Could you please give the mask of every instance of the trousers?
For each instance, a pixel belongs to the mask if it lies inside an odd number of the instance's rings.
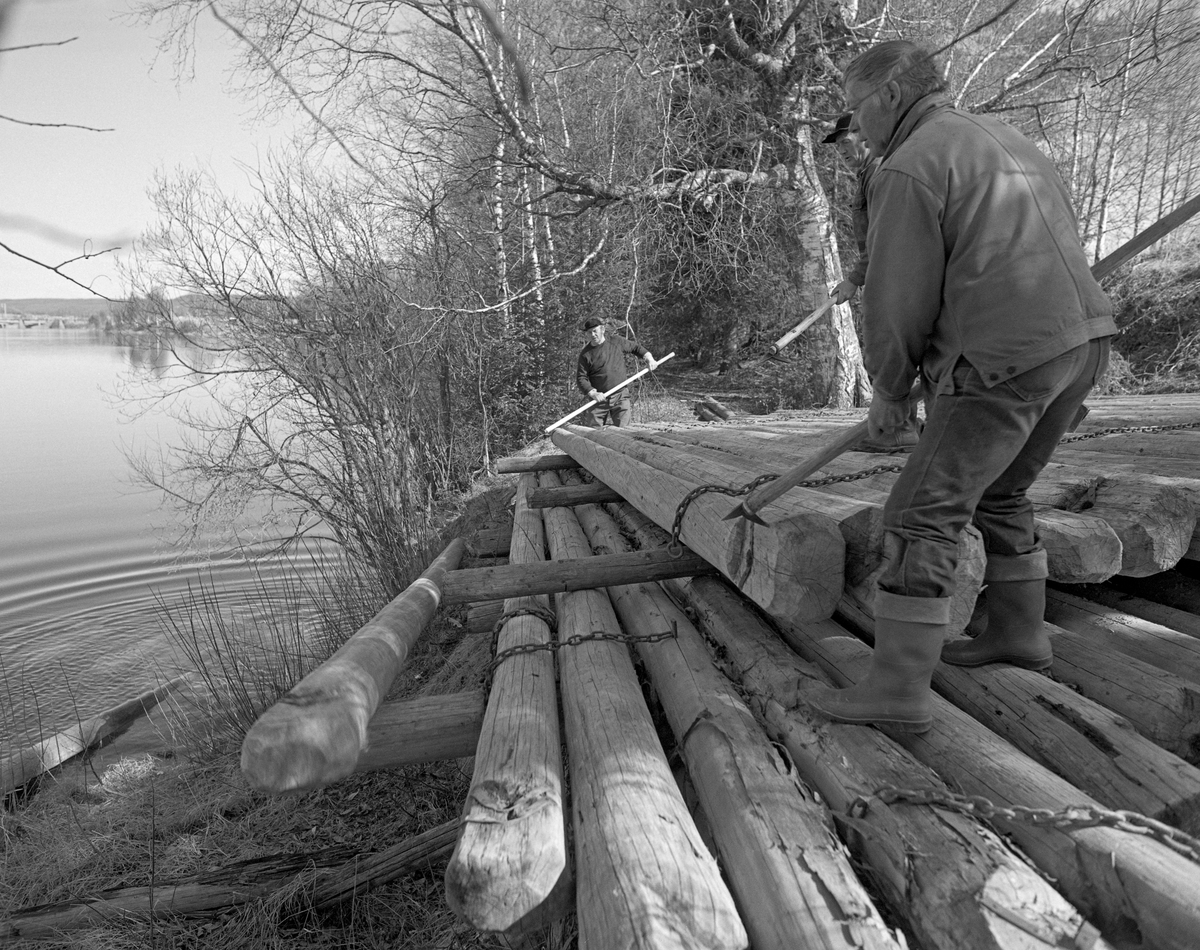
[[[1031,554],[1042,549],[1035,531],[1032,504],[1025,494],[1049,460],[1063,434],[1075,426],[1085,398],[1108,364],[1110,337],[1097,338],[989,389],[971,364],[961,358],[953,371],[952,390],[935,394],[926,383],[926,425],[884,507],[884,566],[878,582],[880,590],[898,596],[946,599],[953,594],[960,531],[971,521],[980,529],[987,554],[1008,557]],[[931,604],[931,617],[945,612]]]
[[[589,411],[594,427],[599,427],[607,425],[623,426],[627,424],[631,413],[631,402],[627,399],[616,398],[612,400],[602,401],[593,406]]]

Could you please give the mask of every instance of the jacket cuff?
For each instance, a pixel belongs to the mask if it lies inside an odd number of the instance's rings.
[[[888,619],[908,622],[945,625],[951,621],[951,598],[917,597],[893,594],[882,590],[877,590],[874,603],[875,619]]]
[[[984,575],[984,582],[1003,582],[1041,580],[1048,578],[1048,554],[1043,548],[1023,555],[998,555],[988,554]]]

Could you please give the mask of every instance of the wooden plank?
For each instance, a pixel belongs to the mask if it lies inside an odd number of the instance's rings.
[[[876,795],[878,788],[915,786],[949,792],[936,774],[878,731],[829,722],[811,713],[799,698],[813,685],[829,681],[815,666],[803,661],[719,578],[676,579],[663,584],[688,607],[707,636],[715,640],[773,736],[785,745],[799,773],[829,807],[840,834],[879,891],[927,950],[995,950],[999,948],[1046,948],[1086,944],[1084,938],[1094,929],[1022,858],[979,821],[947,810],[887,804]]]
[[[1194,950],[1195,935],[1200,932],[1200,877],[1191,861],[1152,838],[1109,826],[1056,829],[995,815],[991,822],[1055,881],[1062,894],[1120,945],[1122,934],[1137,933],[1146,944],[1164,950]],[[922,735],[888,733],[918,759],[966,795],[979,796],[999,807],[1042,808],[1057,812],[1072,806],[1102,808],[1098,801],[1023,754],[943,698],[934,695],[934,726]],[[786,632],[791,643],[820,664],[842,686],[863,678],[870,662],[870,648],[853,638],[834,636],[836,624],[798,624]]]
[[[498,460],[495,466],[496,473],[507,474],[576,469],[580,465],[571,456],[563,454],[547,454],[533,457],[514,457]]]
[[[70,727],[17,752],[0,759],[0,799],[23,787],[34,778],[66,763],[102,742],[115,738],[136,721],[150,712],[174,691],[188,681],[189,676],[183,675],[98,714],[87,718]]]
[[[567,485],[547,489],[537,488],[530,493],[529,504],[530,508],[540,508],[560,506],[567,507],[588,504],[600,504],[622,500],[622,495],[600,481],[585,484]]]
[[[510,934],[528,929],[528,923],[558,916],[552,899],[567,893],[571,875],[566,841],[561,744],[554,660],[548,648],[507,657],[494,671],[472,777],[462,816],[462,833],[445,872],[446,903],[477,930]],[[513,614],[497,634],[497,653],[526,646],[547,647],[554,638],[544,618],[550,603],[545,595],[511,597],[503,603],[506,612]],[[516,497],[510,559],[518,568],[539,565],[545,560],[545,537],[541,512],[529,507],[528,498],[537,481],[528,473],[520,478]],[[541,611],[543,616],[516,613],[523,610]]]
[[[329,658],[265,711],[247,733],[241,749],[241,769],[252,788],[276,794],[315,788],[351,775],[367,740],[368,724],[414,644],[439,605],[444,578],[460,561],[466,546],[461,539],[453,540],[418,579],[373,617]]]
[[[485,695],[478,690],[446,695],[426,696],[381,704],[368,724],[367,747],[361,752],[355,767],[355,772],[394,768],[414,764],[473,756],[483,719]]]
[[[683,801],[655,732],[626,644],[593,638],[559,652],[562,712],[570,765],[577,874],[576,902],[580,950],[643,946],[666,947],[745,948],[748,939],[732,898]],[[588,590],[557,595],[559,640],[597,632],[618,636],[621,630],[606,593]],[[545,509],[546,530],[552,557],[564,559],[584,558],[590,549],[575,517],[568,508]],[[539,479],[543,487],[556,482],[551,472]]]
[[[603,557],[590,557],[574,561],[555,561],[453,571],[446,574],[444,582],[444,603],[450,605],[599,588],[619,584],[714,572],[714,568],[702,558],[689,553],[676,557],[664,549]]]
[[[651,642],[635,642],[696,789],[753,947],[757,950],[794,950],[797,946],[849,950],[898,947],[841,849],[831,841],[828,815],[822,805],[800,796],[796,782],[727,678],[715,668],[702,639],[686,615],[655,585],[626,585],[608,590],[624,629],[634,637],[647,638],[674,633],[673,638]],[[594,550],[620,551],[629,548],[610,516],[592,505],[576,511]]]
[[[796,507],[769,506],[771,525],[763,528],[744,519],[723,520],[738,503],[727,496],[711,492],[694,497],[682,522],[681,539],[772,615],[811,617],[829,615],[840,596],[844,577],[845,542],[835,520],[818,509],[805,507],[812,499],[792,492],[783,499]],[[600,443],[602,430],[569,429],[555,430],[554,443],[572,452],[597,478],[614,487],[655,522],[669,530],[681,501],[700,483],[688,479],[686,470],[673,474],[657,470]]]

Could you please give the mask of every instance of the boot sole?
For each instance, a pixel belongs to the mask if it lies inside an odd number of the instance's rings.
[[[810,707],[819,714],[834,722],[853,725],[886,727],[895,731],[910,734],[920,734],[928,731],[932,725],[932,719],[914,721],[893,719],[881,716],[857,716],[846,714],[829,712],[818,705],[810,702]]]
[[[947,664],[962,667],[974,668],[994,664],[1006,664],[1032,671],[1041,672],[1050,668],[1053,663],[1053,656],[1034,658],[1010,655],[1001,655],[975,659],[952,659],[942,655],[941,660]]]

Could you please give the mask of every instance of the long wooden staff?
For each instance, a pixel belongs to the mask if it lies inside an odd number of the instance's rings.
[[[610,396],[642,376],[651,371],[651,367],[646,367],[626,379],[601,395],[600,399],[590,401],[547,427],[544,432],[549,433],[578,415],[590,408],[605,400]],[[656,368],[675,356],[675,352],[674,350],[655,363]]]

